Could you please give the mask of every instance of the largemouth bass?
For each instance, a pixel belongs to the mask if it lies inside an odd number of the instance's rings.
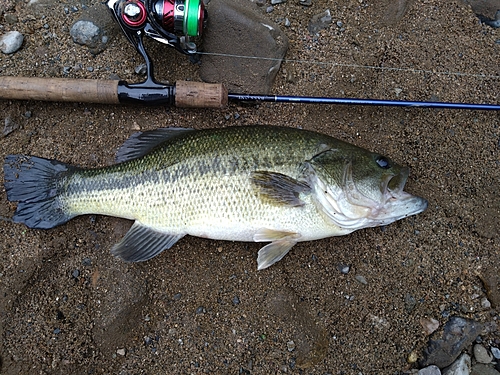
[[[319,133],[291,128],[266,126],[247,126],[204,130],[168,128],[138,133],[127,140],[117,153],[117,164],[102,168],[84,169],[53,160],[21,155],[7,155],[4,166],[5,187],[9,201],[19,201],[13,220],[33,228],[51,228],[64,223],[77,215],[100,214],[135,220],[134,224],[121,241],[112,247],[112,253],[126,261],[144,261],[169,248],[186,235],[222,240],[268,242],[258,253],[258,269],[266,268],[283,258],[297,242],[347,234],[359,229],[387,224],[425,210],[427,206],[426,200],[403,191],[409,172],[408,168],[399,166],[388,158]]]

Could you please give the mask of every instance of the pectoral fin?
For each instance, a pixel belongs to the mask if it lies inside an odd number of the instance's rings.
[[[154,257],[164,250],[168,249],[173,246],[176,242],[184,236],[184,234],[179,234],[171,235],[156,231],[136,221],[120,242],[114,245],[111,251],[112,254],[128,262],[138,262],[145,261]]]
[[[254,241],[258,242],[265,241],[273,241],[259,250],[257,260],[258,266],[258,270],[264,269],[272,265],[282,259],[297,242],[301,236],[297,233],[277,231],[268,229],[264,229],[255,234]]]
[[[307,183],[299,181],[293,178],[283,174],[275,172],[263,171],[256,171],[252,173],[251,179],[253,184],[262,197],[270,201],[271,203],[291,206],[295,207],[304,205],[304,203],[299,197],[299,193],[306,193],[311,191],[310,187]]]

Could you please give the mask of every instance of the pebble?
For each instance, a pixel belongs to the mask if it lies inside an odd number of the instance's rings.
[[[485,297],[484,296],[481,300],[481,307],[485,309],[490,309],[491,307],[491,302]]]
[[[287,344],[287,349],[290,353],[291,352],[295,349],[295,345],[294,341],[290,340],[292,341],[288,341]]]
[[[201,314],[206,312],[206,310],[203,306],[199,306],[196,310],[195,313],[197,314]]]
[[[182,295],[181,293],[178,293],[173,296],[173,300],[176,301],[180,300],[180,299]]]
[[[433,365],[420,369],[418,372],[418,375],[441,375],[441,371],[440,370],[437,366]]]
[[[0,51],[6,54],[11,54],[17,51],[21,48],[24,38],[23,34],[17,31],[11,31],[4,34],[0,37]]]
[[[486,348],[480,344],[476,344],[473,349],[474,357],[477,362],[486,364],[490,363],[493,359],[492,355],[488,352]]]
[[[471,375],[500,375],[500,372],[499,372],[493,368],[485,364],[478,363],[473,366],[472,367]]]
[[[311,34],[315,34],[319,32],[321,30],[326,28],[331,24],[332,20],[331,14],[329,9],[326,9],[325,11],[319,14],[314,15],[309,22],[308,29],[308,30]]]
[[[299,0],[300,5],[307,6],[311,6],[312,4],[312,0]]]
[[[350,270],[350,266],[348,265],[343,264],[339,264],[338,266],[337,264],[337,269],[343,274],[348,274]]]
[[[147,65],[144,63],[139,65],[134,68],[134,72],[139,75],[146,75],[147,71]]]
[[[439,321],[433,318],[420,318],[420,323],[422,326],[426,335],[430,335],[439,328]]]
[[[367,285],[368,283],[365,277],[361,275],[357,275],[356,274],[355,279],[362,284]]]
[[[105,30],[98,25],[92,21],[86,20],[79,20],[73,24],[70,30],[70,34],[74,42],[81,45],[87,46],[92,54],[98,54],[104,50],[108,41],[108,37]]]
[[[90,258],[87,257],[82,260],[82,265],[85,266],[91,266],[92,263]]]
[[[471,359],[469,355],[465,353],[457,359],[453,364],[444,370],[443,375],[469,375],[471,366]]]
[[[495,347],[491,347],[491,351],[495,359],[500,359],[500,349],[499,349]]]
[[[408,313],[412,312],[414,309],[417,303],[416,299],[410,294],[406,294],[404,299],[405,309],[407,312]]]
[[[236,305],[240,304],[240,300],[238,296],[235,296],[232,301],[234,305]]]
[[[117,354],[121,356],[125,356],[126,352],[124,348],[120,349],[119,348],[116,352]]]
[[[2,132],[2,136],[4,137],[11,133],[20,127],[13,121],[11,117],[10,118],[9,116],[5,118],[4,123],[4,127]]]

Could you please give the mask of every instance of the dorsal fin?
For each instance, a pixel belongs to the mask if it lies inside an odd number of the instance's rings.
[[[134,159],[145,155],[151,151],[157,146],[165,141],[185,134],[195,130],[191,128],[176,128],[172,127],[170,128],[160,128],[149,131],[135,133],[125,141],[123,145],[118,150],[116,154],[116,162],[119,163]]]

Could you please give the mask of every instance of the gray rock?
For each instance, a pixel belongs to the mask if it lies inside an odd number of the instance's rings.
[[[443,371],[443,375],[469,375],[470,373],[471,363],[471,359],[469,355],[465,353],[457,359],[454,363]]]
[[[499,349],[495,347],[491,347],[491,351],[493,355],[495,358],[496,359],[500,359],[500,349]]]
[[[486,364],[490,363],[493,359],[492,355],[489,353],[485,347],[479,344],[475,344],[473,349],[474,357],[477,362]]]
[[[0,51],[6,54],[10,54],[16,52],[21,48],[24,38],[24,37],[20,32],[16,31],[11,31],[4,34],[0,37]]]
[[[472,368],[471,375],[500,375],[500,372],[499,372],[493,368],[485,364],[482,364],[478,363],[480,364],[475,364]]]
[[[10,116],[7,116],[5,119],[4,124],[4,128],[2,134],[3,138],[4,137],[11,133],[19,128],[19,125],[15,122],[13,120]]]
[[[325,11],[319,14],[314,15],[309,22],[308,29],[308,30],[311,34],[315,34],[319,32],[321,30],[326,28],[331,24],[332,20],[331,14],[329,9],[326,9]]]
[[[481,323],[459,317],[451,317],[449,321],[445,324],[442,332],[435,332],[430,339],[427,347],[424,351],[423,359],[419,363],[422,368],[433,364],[441,368],[446,367],[453,363],[463,350],[471,345],[471,344],[481,332],[482,327]]]
[[[115,23],[109,14],[104,5],[100,7],[88,8],[79,20],[74,23],[70,30],[70,34],[74,42],[88,47],[90,52],[95,55],[105,50],[110,39],[117,31]]]
[[[467,0],[467,2],[471,7],[474,13],[478,16],[481,21],[490,26],[496,28],[500,27],[500,3],[496,0]]]
[[[200,71],[201,79],[207,82],[221,82],[225,84],[229,91],[257,94],[267,94],[270,90],[288,47],[288,40],[276,24],[268,19],[256,5],[246,0],[212,0],[207,7],[209,15],[206,28],[203,37],[203,50],[225,56],[206,55],[202,56]],[[247,56],[247,58],[226,56],[228,55]]]
[[[441,371],[440,370],[437,366],[433,365],[420,369],[418,372],[418,375],[441,375]]]
[[[356,275],[355,278],[355,280],[362,284],[367,285],[368,283],[365,277],[361,275]]]

